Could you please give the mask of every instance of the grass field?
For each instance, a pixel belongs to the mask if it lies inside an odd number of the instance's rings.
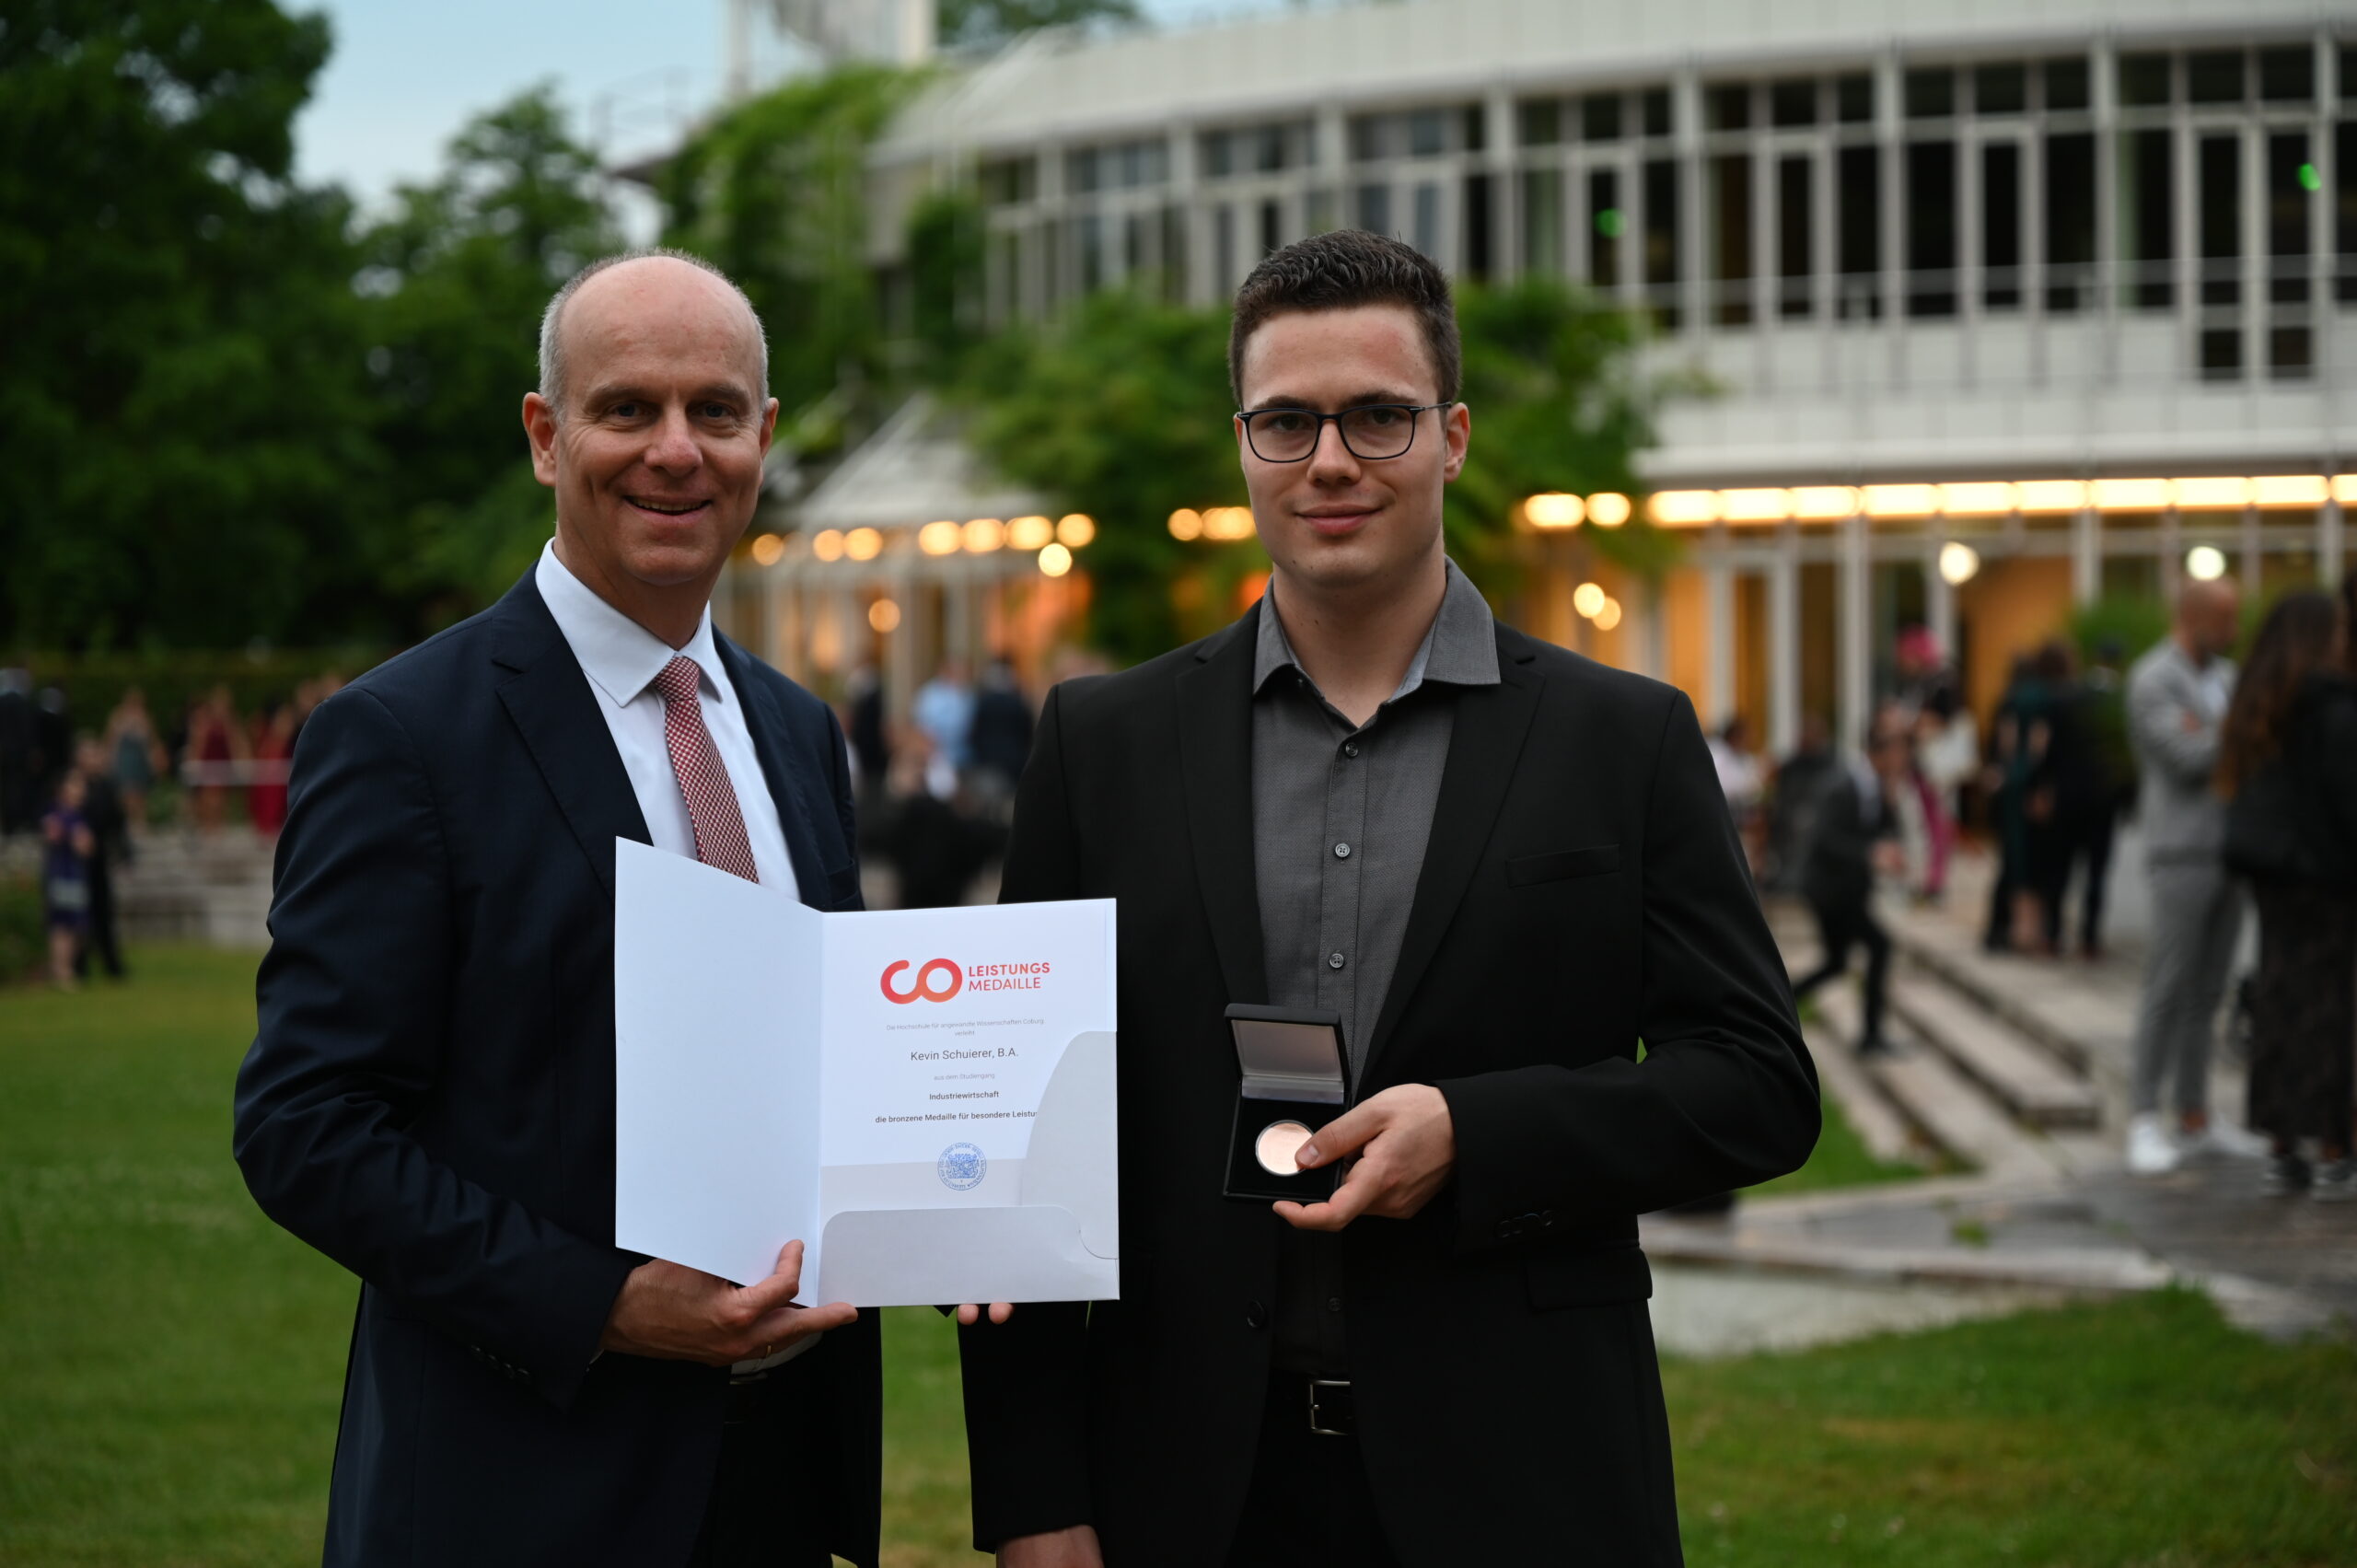
[[[0,991],[0,1566],[277,1564],[315,1562],[354,1285],[348,1278],[260,1218],[227,1157],[229,1079],[250,1030],[250,958],[185,948],[138,952],[134,983],[77,995]],[[2053,1568],[2316,1568],[2357,1563],[2357,1353],[2343,1344],[2268,1345],[2228,1330],[2200,1297],[2170,1294],[1790,1355],[1666,1366],[1689,1562],[1795,1568],[1852,1559],[1914,1568],[2024,1563]],[[969,1563],[953,1337],[929,1311],[887,1313],[887,1562],[899,1568]]]

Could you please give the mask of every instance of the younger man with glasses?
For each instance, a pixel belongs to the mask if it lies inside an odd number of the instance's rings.
[[[1070,682],[1051,692],[1021,786],[1003,889],[1010,900],[1114,896],[1120,909],[1123,1295],[1119,1304],[1030,1306],[962,1331],[978,1542],[1008,1565],[1420,1565],[1575,1561],[1629,1566],[1679,1562],[1667,1443],[1635,1215],[1795,1167],[1817,1132],[1816,1082],[1693,711],[1675,690],[1605,668],[1502,626],[1442,550],[1442,491],[1463,466],[1470,433],[1448,285],[1428,260],[1396,241],[1344,231],[1269,256],[1237,295],[1230,348],[1240,459],[1271,572],[1269,594],[1228,631],[1120,675]],[[1223,1013],[1240,1001],[1340,1015],[1354,1104],[1302,1151],[1311,1167],[1354,1160],[1330,1202],[1268,1206],[1222,1196],[1238,1077]]]

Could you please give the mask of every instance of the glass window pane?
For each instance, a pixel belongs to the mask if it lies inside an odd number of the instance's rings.
[[[1681,319],[1676,297],[1680,276],[1679,191],[1679,165],[1672,159],[1648,161],[1643,169],[1644,279],[1656,318],[1666,330],[1678,330]]]
[[[1775,81],[1770,88],[1771,122],[1778,128],[1808,127],[1817,123],[1817,83],[1812,79]]]
[[[2120,166],[2119,186],[2120,250],[2124,268],[2122,299],[2133,308],[2167,308],[2173,302],[2174,215],[2173,135],[2167,129],[2154,128],[2124,133],[2119,141]]]
[[[2241,152],[2240,138],[2232,134],[2203,137],[2199,145],[2199,224],[2202,278],[2201,301],[2204,305],[2229,306],[2240,303],[2239,259],[2242,255],[2240,194]]]
[[[1473,172],[1464,178],[1462,194],[1462,218],[1463,233],[1459,265],[1466,275],[1477,280],[1488,279],[1492,272],[1492,223],[1493,210],[1492,176],[1485,172]]]
[[[1356,193],[1357,218],[1356,226],[1372,233],[1388,236],[1392,231],[1390,213],[1390,187],[1385,183],[1376,182],[1361,185]]]
[[[2045,63],[2041,73],[2044,106],[2049,112],[2084,110],[2090,104],[2089,64],[2084,57],[2049,60]]]
[[[1593,143],[1608,143],[1619,140],[1621,134],[1622,99],[1620,94],[1596,94],[1582,99],[1582,138]]]
[[[1551,145],[1562,141],[1562,105],[1559,100],[1550,99],[1525,100],[1517,104],[1517,141],[1524,145]]]
[[[1705,91],[1706,126],[1713,131],[1737,131],[1747,129],[1749,123],[1750,92],[1748,84],[1722,84],[1709,87]]]
[[[1837,112],[1839,120],[1845,123],[1870,122],[1874,117],[1874,79],[1870,75],[1860,74],[1839,77],[1836,82]]]
[[[2241,50],[2196,52],[2187,58],[2189,98],[2196,104],[2242,103],[2247,98],[2247,57]]]
[[[2119,102],[2128,107],[2165,106],[2172,101],[2172,60],[2168,54],[2160,52],[2126,53],[2119,57],[2118,70]]]
[[[2312,47],[2304,45],[2261,50],[2258,55],[2259,91],[2262,99],[2270,102],[2305,103],[2315,99],[2315,55]]]
[[[1672,109],[1671,95],[1666,87],[1647,89],[1642,96],[1643,132],[1647,137],[1665,137],[1672,134]]]
[[[1786,157],[1779,161],[1777,171],[1777,273],[1781,316],[1805,317],[1812,313],[1813,235],[1811,204],[1813,163],[1807,157]]]
[[[1443,114],[1438,109],[1414,111],[1408,119],[1408,153],[1413,157],[1429,157],[1440,154],[1446,148],[1446,122]]]
[[[1621,250],[1626,224],[1618,188],[1618,172],[1609,168],[1590,171],[1587,180],[1589,238],[1589,282],[1599,290],[1616,290],[1621,282]]]
[[[1984,306],[1993,309],[2016,308],[2021,303],[2022,230],[2021,215],[2020,146],[2013,142],[1990,142],[1981,148],[1981,257]]]
[[[2344,305],[2357,303],[2357,123],[2342,122],[2334,126],[2335,145],[2336,195],[2335,246],[2337,256],[2336,298]]]
[[[1908,313],[1912,317],[1949,317],[1956,311],[1956,145],[1952,142],[1912,143],[1907,149],[1906,256],[1910,277]]]
[[[2277,304],[2305,304],[2309,296],[2308,266],[2312,251],[2311,219],[2312,193],[2320,182],[2311,158],[2309,134],[2305,129],[2270,134],[2267,143],[2267,222],[2270,300]]]
[[[1837,223],[1839,284],[1838,307],[1840,317],[1872,319],[1880,314],[1879,148],[1872,145],[1842,147],[1838,154]]]
[[[1752,320],[1749,285],[1752,274],[1752,158],[1748,153],[1723,156],[1711,160],[1712,208],[1713,236],[1712,277],[1715,286],[1715,319],[1722,325],[1747,325]]]
[[[1563,171],[1556,168],[1526,169],[1521,176],[1522,218],[1522,267],[1526,272],[1546,276],[1562,276],[1565,270],[1564,244]]]
[[[2026,110],[2027,96],[2027,71],[2025,65],[2017,64],[1979,65],[1973,72],[1973,109],[1980,116],[2018,115]]]
[[[1904,103],[1907,117],[1912,119],[1947,117],[1955,112],[1955,72],[1948,67],[1909,70],[1904,77]]]
[[[2047,309],[2059,313],[2073,312],[2091,305],[2096,242],[2095,140],[2089,133],[2048,134],[2044,143],[2046,187],[2043,215],[2046,228]]]
[[[1424,182],[1417,185],[1414,193],[1413,234],[1412,243],[1415,249],[1429,258],[1439,261],[1440,210],[1440,189],[1435,183]]]

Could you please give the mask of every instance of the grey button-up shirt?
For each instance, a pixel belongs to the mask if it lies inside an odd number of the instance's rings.
[[[1280,1006],[1336,1012],[1341,1017],[1354,1086],[1364,1072],[1369,1040],[1385,1003],[1422,864],[1452,735],[1456,690],[1500,682],[1492,615],[1477,588],[1449,562],[1444,599],[1401,683],[1364,726],[1354,726],[1322,696],[1293,655],[1272,592],[1263,602],[1256,649],[1252,743],[1255,873],[1271,1003]],[[1332,1236],[1293,1232],[1282,1248],[1277,1361],[1290,1370],[1331,1374],[1344,1370],[1339,1259]]]

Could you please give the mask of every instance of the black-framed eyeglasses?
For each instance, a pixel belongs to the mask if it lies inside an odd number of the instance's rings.
[[[1422,405],[1374,404],[1353,407],[1337,413],[1320,413],[1311,410],[1287,407],[1238,411],[1253,455],[1267,463],[1291,463],[1306,459],[1316,449],[1327,421],[1336,424],[1346,449],[1362,460],[1381,460],[1401,457],[1411,447],[1421,412],[1455,406],[1451,402]]]

